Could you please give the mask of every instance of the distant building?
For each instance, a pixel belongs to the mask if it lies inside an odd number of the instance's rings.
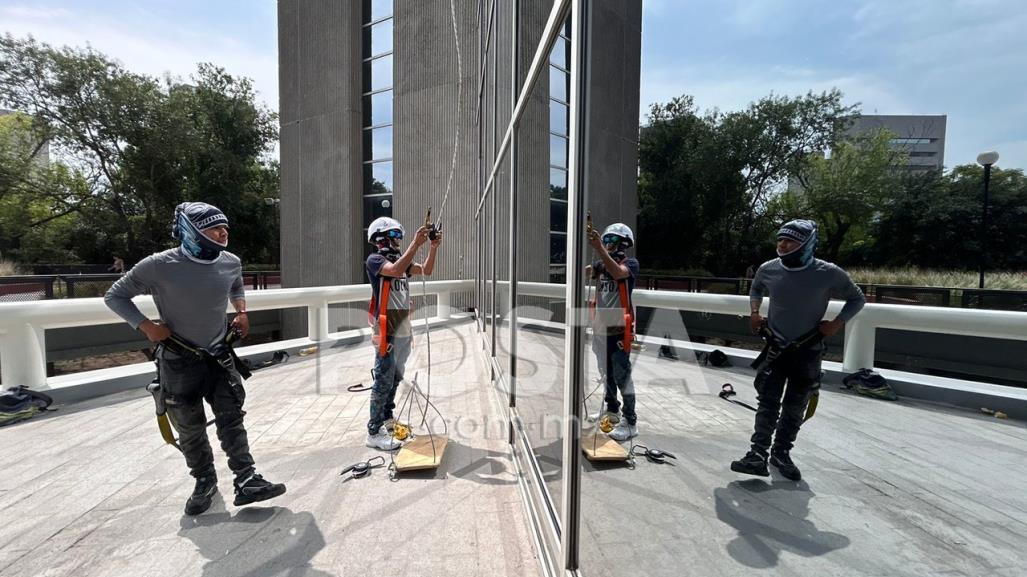
[[[891,140],[892,150],[905,152],[908,156],[907,169],[916,171],[927,170],[944,169],[944,151],[947,115],[863,115],[856,118],[848,131],[851,136],[877,130],[886,129],[897,135]]]

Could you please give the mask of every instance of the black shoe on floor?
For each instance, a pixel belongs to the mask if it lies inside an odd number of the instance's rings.
[[[286,486],[283,484],[275,484],[264,480],[262,476],[258,474],[253,474],[241,485],[235,484],[235,494],[234,505],[239,506],[270,499],[281,495],[286,492]]]
[[[791,459],[788,452],[772,452],[770,458],[770,464],[776,467],[783,476],[788,479],[794,481],[801,481],[801,472]]]
[[[745,474],[765,477],[769,476],[769,471],[766,457],[754,451],[749,451],[743,458],[732,462],[730,467],[732,471]]]
[[[199,515],[204,512],[211,506],[213,496],[218,491],[216,474],[211,473],[196,479],[196,484],[193,492],[187,501],[185,509],[185,514],[191,516]]]

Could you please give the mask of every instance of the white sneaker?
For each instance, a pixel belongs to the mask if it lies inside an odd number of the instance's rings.
[[[365,443],[367,447],[374,448],[385,451],[392,451],[401,447],[403,443],[393,438],[387,431],[386,433],[384,426],[379,429],[378,433],[373,435],[369,434],[368,435]]]
[[[610,438],[618,442],[625,441],[638,435],[638,429],[637,425],[629,425],[626,420],[622,420],[609,434]]]

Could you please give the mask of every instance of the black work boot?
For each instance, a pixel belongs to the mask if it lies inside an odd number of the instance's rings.
[[[264,480],[262,476],[258,474],[254,474],[245,479],[241,484],[237,478],[235,485],[235,493],[234,506],[240,506],[270,499],[281,495],[286,492],[286,488],[284,484],[274,484]]]
[[[801,481],[801,472],[791,459],[787,451],[772,451],[770,458],[770,464],[776,467],[783,476],[788,479],[794,481]]]
[[[732,471],[740,473],[765,477],[769,475],[769,470],[767,466],[767,457],[763,454],[750,450],[743,458],[732,462],[730,467]]]
[[[192,494],[187,501],[185,509],[185,514],[191,516],[199,515],[204,512],[211,506],[213,497],[217,490],[217,477],[215,473],[211,472],[197,478],[194,490]]]

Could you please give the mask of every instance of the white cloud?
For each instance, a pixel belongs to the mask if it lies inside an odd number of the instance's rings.
[[[13,5],[11,6],[0,7],[0,12],[5,18],[20,18],[36,20],[47,20],[67,17],[71,15],[71,12],[62,8],[43,8],[20,5]]]
[[[252,78],[260,100],[273,110],[278,110],[277,30],[273,21],[269,30],[256,31],[254,36],[261,39],[261,45],[257,47],[218,31],[216,22],[211,30],[172,26],[150,15],[143,9],[115,17],[110,14],[89,12],[75,13],[61,9],[23,9],[19,7],[5,7],[0,30],[18,36],[32,35],[36,39],[56,46],[91,47],[120,61],[131,71],[161,77],[166,74],[186,78],[195,71],[199,62],[210,62],[223,67],[231,74]]]

